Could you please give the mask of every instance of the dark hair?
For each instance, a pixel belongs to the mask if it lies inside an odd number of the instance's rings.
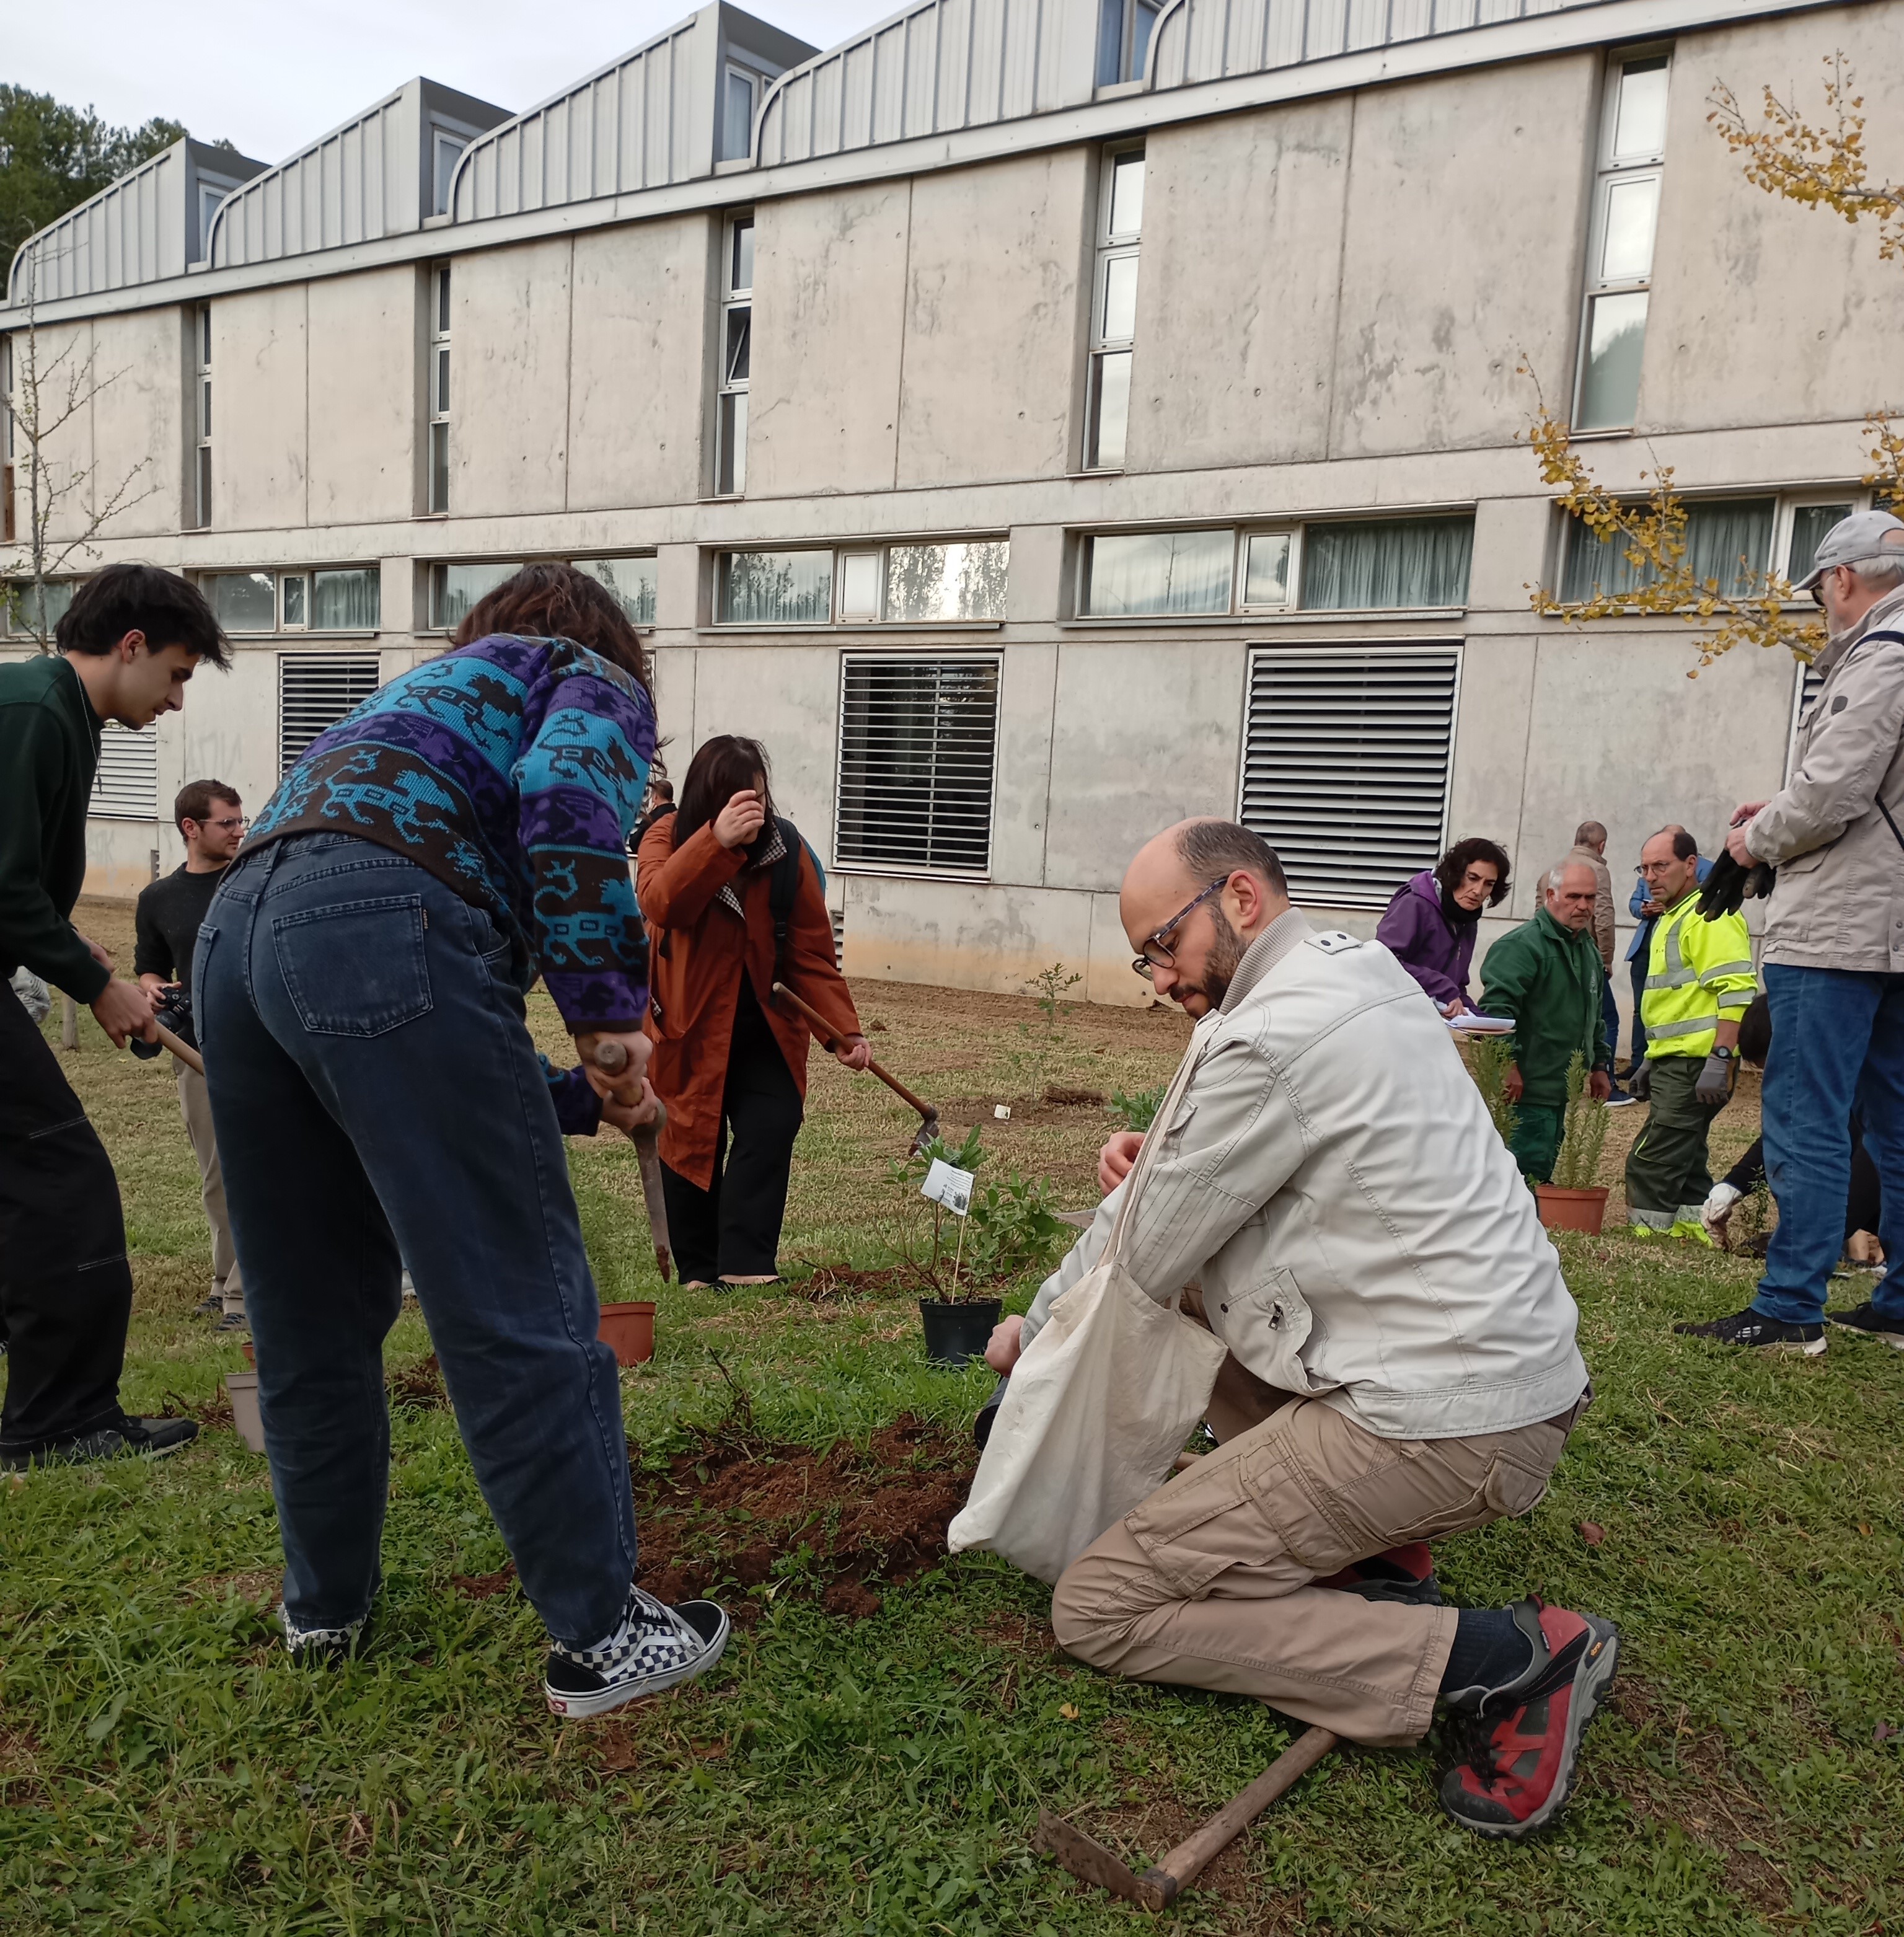
[[[185,578],[148,564],[122,563],[108,565],[83,581],[54,629],[59,651],[104,656],[132,631],[144,633],[150,650],[156,653],[176,644],[223,669],[230,666],[229,642],[202,593]]]
[[[653,698],[648,664],[639,638],[619,602],[597,580],[564,562],[541,562],[527,564],[478,602],[456,628],[451,644],[459,647],[493,635],[567,638],[629,672]]]
[[[1772,1021],[1767,997],[1762,993],[1754,998],[1741,1018],[1736,1047],[1740,1058],[1763,1069],[1766,1061],[1772,1039]]]
[[[1604,825],[1595,820],[1584,820],[1576,828],[1573,844],[1577,846],[1587,846],[1605,843],[1608,838],[1608,831]]]
[[[1178,850],[1188,871],[1200,882],[1214,881],[1240,870],[1263,877],[1275,894],[1287,898],[1287,881],[1278,856],[1259,835],[1240,824],[1212,818],[1187,821],[1178,832]]]
[[[1497,905],[1509,894],[1510,857],[1499,844],[1484,837],[1469,837],[1455,844],[1443,856],[1432,872],[1445,893],[1451,896],[1463,881],[1468,868],[1476,862],[1484,862],[1494,867],[1498,877],[1488,898],[1487,906]]]
[[[183,834],[183,823],[188,818],[202,824],[209,818],[209,811],[214,802],[223,802],[235,807],[241,805],[240,796],[227,784],[214,778],[189,782],[177,795],[174,805],[174,822]]]
[[[675,845],[681,846],[703,826],[711,824],[735,795],[752,789],[757,775],[766,793],[766,811],[770,823],[775,812],[769,787],[770,765],[766,750],[759,741],[738,735],[721,735],[708,739],[696,753],[682,783],[675,828]]]
[[[1699,844],[1695,837],[1683,827],[1676,824],[1660,829],[1648,838],[1647,844],[1662,835],[1670,835],[1672,840],[1672,850],[1674,859],[1682,861],[1693,859],[1699,854]]]

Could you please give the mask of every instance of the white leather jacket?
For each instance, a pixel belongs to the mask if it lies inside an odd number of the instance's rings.
[[[1273,1387],[1320,1396],[1377,1435],[1407,1439],[1480,1436],[1554,1418],[1578,1400],[1588,1376],[1575,1341],[1578,1317],[1530,1190],[1499,1137],[1436,1008],[1385,947],[1316,930],[1293,908],[1273,922],[1247,952],[1220,1009],[1202,1019],[1193,1038],[1195,1072],[1154,1157],[1125,1241],[1125,1266],[1150,1295],[1165,1302],[1187,1281],[1200,1281],[1208,1320],[1242,1365]],[[1126,1188],[1121,1184],[1034,1301],[1023,1335],[1028,1344],[1058,1297],[1096,1263]]]

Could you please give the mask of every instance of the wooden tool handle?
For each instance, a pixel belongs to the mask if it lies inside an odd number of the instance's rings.
[[[1189,1885],[1206,1864],[1236,1838],[1245,1827],[1337,1746],[1337,1734],[1319,1726],[1311,1727],[1272,1763],[1268,1770],[1169,1853],[1139,1881],[1155,1888],[1166,1904]]]
[[[156,1026],[159,1042],[174,1056],[201,1076],[205,1075],[205,1066],[199,1052],[181,1040],[177,1035],[161,1023]]]
[[[626,1045],[617,1040],[610,1039],[599,1042],[596,1046],[593,1057],[595,1066],[611,1078],[619,1076],[626,1069],[629,1059]]]
[[[808,1005],[783,984],[775,982],[771,992],[775,999],[784,1000],[809,1023],[828,1051],[836,1050],[838,1038],[830,1025]],[[868,1069],[923,1117],[937,1115],[933,1108],[917,1097],[875,1061],[869,1061]]]

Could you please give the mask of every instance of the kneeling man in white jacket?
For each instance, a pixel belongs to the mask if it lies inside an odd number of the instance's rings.
[[[1503,1611],[1442,1605],[1425,1542],[1533,1508],[1588,1398],[1575,1307],[1529,1193],[1432,1002],[1381,944],[1317,931],[1289,902],[1281,863],[1260,838],[1234,823],[1199,819],[1166,830],[1138,853],[1121,889],[1122,923],[1155,986],[1197,1019],[1195,1071],[1152,1156],[1121,1255],[1131,1277],[1160,1302],[1192,1284],[1186,1299],[1229,1347],[1208,1414],[1220,1444],[1097,1539],[1057,1582],[1052,1619],[1062,1646],[1088,1663],[1132,1678],[1245,1694],[1368,1745],[1407,1745],[1425,1735],[1438,1702],[1472,1719],[1464,1757],[1442,1786],[1447,1812],[1482,1835],[1520,1837],[1557,1816],[1574,1780],[1580,1735],[1612,1682],[1619,1642],[1612,1623],[1525,1599]],[[1126,1132],[1104,1147],[1099,1177],[1108,1193],[1090,1229],[1041,1289],[1029,1314],[997,1328],[987,1361],[1009,1372],[1059,1297],[1103,1252],[1141,1138]]]

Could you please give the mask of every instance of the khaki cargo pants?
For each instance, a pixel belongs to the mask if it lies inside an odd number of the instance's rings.
[[[1319,1400],[1275,1392],[1229,1358],[1220,1374],[1208,1418],[1223,1442],[1104,1534],[1069,1567],[1056,1586],[1052,1620],[1059,1644],[1085,1663],[1128,1678],[1251,1696],[1369,1746],[1405,1746],[1426,1734],[1455,1632],[1454,1609],[1377,1602],[1312,1583],[1391,1547],[1470,1529],[1530,1511],[1543,1494],[1580,1407],[1556,1420],[1475,1438],[1399,1441],[1379,1438]]]

